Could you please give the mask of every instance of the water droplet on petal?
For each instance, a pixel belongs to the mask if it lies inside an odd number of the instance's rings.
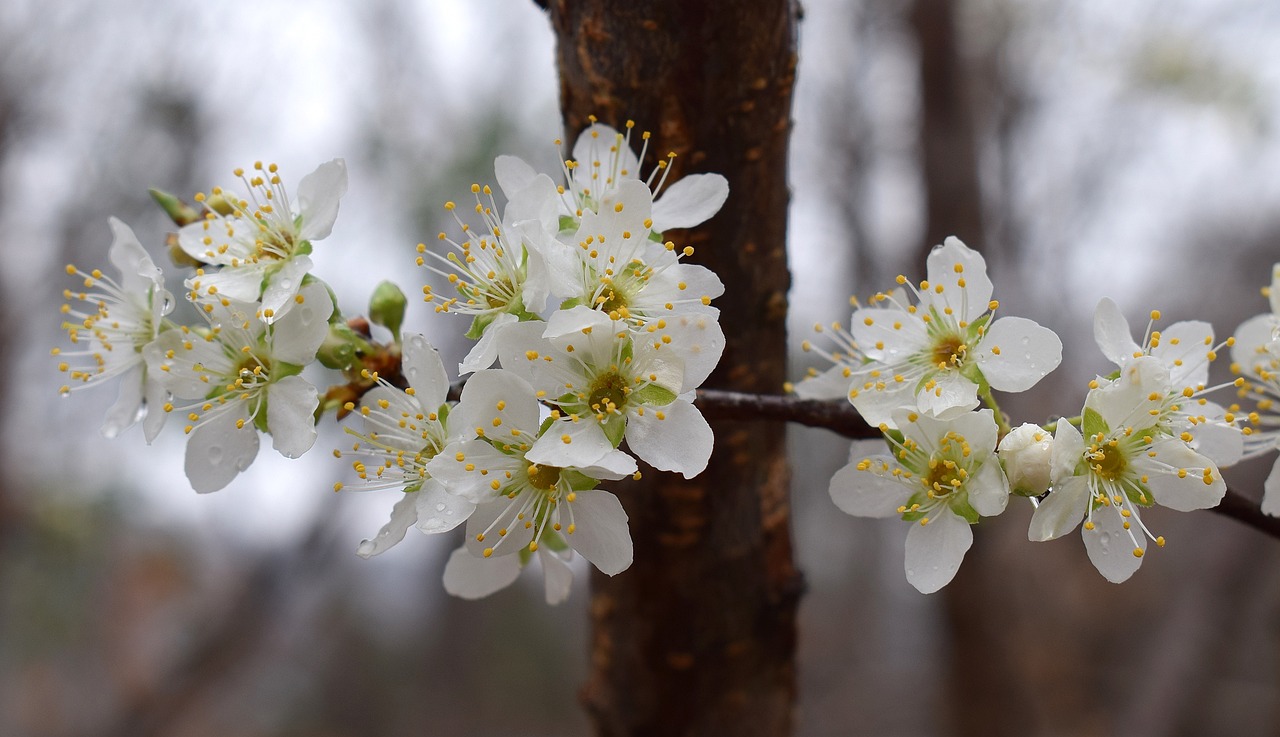
[[[438,503],[436,506],[436,511],[439,512],[444,512],[446,509],[446,505],[443,503]]]
[[[1103,552],[1108,552],[1111,538],[1111,534],[1108,532],[1101,532],[1099,536],[1099,545]]]
[[[211,445],[206,448],[206,454],[210,463],[214,465],[219,465],[222,461],[224,457],[224,449],[219,445]]]

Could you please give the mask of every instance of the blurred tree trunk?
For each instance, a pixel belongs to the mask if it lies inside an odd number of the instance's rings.
[[[956,4],[949,0],[916,0],[909,11],[909,23],[919,46],[921,105],[920,145],[922,173],[926,197],[925,256],[931,246],[942,243],[945,236],[954,235],[976,250],[984,250],[984,232],[973,116],[967,92],[968,81],[956,25]],[[920,259],[920,273],[924,273],[924,262]]]
[[[716,450],[706,471],[693,481],[649,471],[644,481],[619,487],[636,547],[635,564],[621,576],[593,578],[591,673],[582,695],[599,735],[785,735],[791,733],[795,695],[795,615],[802,584],[792,559],[784,426],[777,422],[715,422]],[[785,324],[789,278],[786,263],[787,153],[794,74],[797,7],[789,0],[727,0],[713,4],[671,0],[550,0],[549,9],[557,37],[563,113],[570,142],[592,114],[617,126],[632,118],[640,129],[653,130],[656,153],[677,152],[673,175],[718,171],[730,181],[730,200],[711,222],[673,238],[698,250],[692,261],[711,267],[726,284],[726,294],[717,300],[728,347],[707,387],[776,393],[785,381]]]

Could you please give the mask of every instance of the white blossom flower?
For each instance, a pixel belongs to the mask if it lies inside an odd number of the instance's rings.
[[[544,549],[560,554],[560,561],[542,560],[548,579],[548,598],[552,600],[553,577],[563,572],[557,566],[572,549],[609,576],[626,569],[633,558],[626,514],[614,495],[594,488],[600,479],[620,479],[636,471],[634,459],[614,449],[591,465],[555,466],[529,459],[539,429],[539,405],[532,387],[518,376],[506,370],[484,370],[471,376],[449,421],[464,435],[427,463],[427,471],[452,494],[477,505],[467,524],[465,554],[479,560],[459,562],[452,559],[444,577],[447,590],[470,599],[484,595],[513,581],[523,559]]]
[[[447,202],[444,208],[453,215],[465,238],[459,243],[442,231],[437,238],[449,248],[442,254],[419,243],[416,263],[445,278],[457,294],[451,297],[438,294],[430,284],[423,287],[424,302],[434,303],[436,312],[470,315],[474,319],[466,336],[480,341],[460,366],[463,374],[489,367],[496,358],[494,339],[499,328],[521,320],[533,320],[543,310],[552,291],[551,277],[544,262],[545,241],[553,241],[557,222],[555,186],[546,175],[531,178],[508,206],[502,220],[496,213],[497,208],[490,186],[473,185],[474,209],[484,225],[479,232],[459,217],[456,203]]]
[[[447,446],[452,438],[447,426],[449,381],[438,354],[422,335],[409,335],[403,342],[401,367],[410,387],[402,390],[375,376],[378,384],[361,398],[359,411],[364,423],[364,432],[346,429],[356,440],[348,451],[335,450],[335,456],[352,458],[352,467],[360,481],[347,484],[336,483],[334,489],[368,491],[393,488],[405,492],[394,507],[390,519],[373,539],[362,541],[356,553],[366,558],[382,553],[402,540],[410,526],[415,526],[424,533],[445,532],[464,522],[474,509],[474,504],[445,490],[426,470],[427,463]]]
[[[1098,384],[1088,393],[1082,422],[1084,435],[1066,420],[1058,423],[1053,444],[1052,488],[1050,494],[1036,507],[1028,534],[1032,541],[1052,540],[1071,531],[1084,520],[1083,537],[1091,561],[1107,580],[1118,583],[1128,579],[1140,566],[1149,538],[1163,547],[1165,538],[1152,534],[1140,518],[1139,509],[1157,504],[1180,511],[1210,508],[1222,499],[1226,487],[1213,461],[1192,449],[1183,438],[1167,434],[1157,427],[1170,387],[1169,372],[1156,357],[1143,355],[1128,361],[1117,380]]]
[[[802,381],[788,388],[802,398],[820,400],[848,399],[855,372],[869,360],[856,342],[851,332],[837,322],[833,322],[828,328],[817,322],[812,328],[817,335],[829,336],[829,342],[834,343],[834,349],[828,349],[805,339],[801,345],[802,351],[814,353],[833,365],[820,372],[815,368],[810,368]],[[904,304],[906,300],[905,291],[899,288],[889,293],[878,293],[870,299],[870,307],[898,305]],[[854,309],[862,308],[855,296],[849,300]]]
[[[592,116],[588,127],[580,135],[574,145],[571,159],[565,162],[566,187],[562,187],[561,212],[566,221],[562,231],[572,232],[586,213],[604,211],[606,202],[628,181],[640,181],[653,192],[652,224],[647,228],[659,234],[669,229],[689,228],[700,224],[718,212],[728,196],[728,181],[719,174],[688,174],[668,186],[666,182],[675,153],[669,153],[646,175],[641,174],[641,164],[648,152],[650,133],[641,133],[642,147],[638,158],[631,148],[631,136],[635,126],[634,121],[627,121],[624,134],[599,122]],[[495,166],[499,184],[510,198],[536,174],[529,165],[516,157],[501,156]]]
[[[1012,491],[1023,496],[1038,496],[1048,490],[1051,480],[1052,434],[1040,426],[1033,423],[1025,423],[1010,431],[1000,442],[997,451]]]
[[[219,296],[246,303],[261,301],[260,318],[268,324],[283,317],[294,305],[305,275],[310,272],[312,243],[329,236],[337,216],[340,198],[347,192],[347,174],[344,159],[335,159],[320,166],[300,181],[295,202],[291,200],[274,164],[255,163],[253,174],[238,168],[234,173],[243,180],[248,192],[244,200],[215,187],[210,196],[198,195],[196,199],[210,208],[204,220],[183,227],[179,232],[179,246],[193,259],[222,268],[209,274],[202,269],[186,283],[196,299],[207,299]]]
[[[977,407],[979,389],[982,382],[999,391],[1013,392],[1026,391],[1061,362],[1061,342],[1053,332],[1026,318],[1008,317],[992,320],[989,313],[997,308],[983,257],[951,236],[944,245],[934,248],[927,260],[928,279],[912,289],[919,296],[918,306],[890,300],[890,306],[859,309],[855,314],[850,332],[869,362],[854,371],[850,400],[868,424],[892,426],[894,410],[912,407],[935,417],[947,418]],[[906,277],[898,276],[899,285],[907,285]]]
[[[157,337],[164,326],[164,318],[174,307],[172,295],[164,288],[163,275],[143,248],[129,226],[114,217],[109,221],[113,236],[108,258],[121,274],[119,282],[97,270],[86,273],[69,264],[66,273],[83,279],[80,290],[64,290],[63,326],[75,348],[70,350],[55,348],[52,353],[59,358],[58,369],[69,376],[70,383],[59,390],[65,395],[80,388],[97,385],[116,377],[122,378],[118,399],[109,410],[101,430],[103,435],[112,437],[136,423],[145,411],[144,434],[148,443],[154,439],[163,425],[166,414],[160,410],[168,398],[168,392],[147,370],[142,350]],[[84,304],[83,308],[72,307],[76,301]]]
[[[526,378],[539,392],[539,397],[553,406],[555,421],[528,454],[535,462],[561,466],[588,466],[617,447],[625,436],[631,451],[657,469],[678,472],[690,479],[702,471],[708,462],[714,441],[712,430],[692,402],[692,395],[717,362],[724,343],[717,329],[699,337],[696,318],[632,333],[625,322],[611,320],[599,311],[580,306],[555,312],[548,323],[523,323],[506,329],[500,353],[502,365]]]
[[[600,212],[586,211],[572,239],[572,248],[549,238],[538,245],[550,272],[553,292],[561,301],[561,309],[582,304],[608,314],[613,320],[624,320],[640,325],[676,314],[719,314],[710,301],[724,293],[724,286],[713,272],[702,266],[680,262],[680,257],[694,254],[692,246],[677,250],[673,241],[660,244],[647,237],[651,226],[652,195],[644,183],[628,179],[613,189],[602,203]]]
[[[317,389],[299,375],[303,366],[311,362],[327,334],[333,303],[325,286],[317,281],[304,286],[293,299],[295,307],[268,326],[253,316],[260,307],[224,299],[202,304],[211,328],[199,332],[185,327],[164,332],[143,350],[149,370],[177,399],[199,400],[185,407],[164,406],[166,410],[185,413],[189,437],[185,459],[185,471],[195,491],[203,493],[222,489],[255,459],[259,445],[258,430],[271,434],[274,448],[286,457],[297,458],[311,448],[316,436],[313,413],[318,405]]]
[[[1280,398],[1280,354],[1275,349],[1275,331],[1280,325],[1280,320],[1274,312],[1252,317],[1239,326],[1234,334],[1235,342],[1231,350],[1233,371],[1240,374],[1241,394],[1252,399],[1256,409],[1248,414],[1249,425],[1245,427],[1244,457],[1255,457],[1275,449],[1280,443],[1280,414],[1277,410],[1277,402]],[[1277,458],[1264,484],[1262,511],[1272,516],[1280,516],[1280,458]],[[1280,290],[1273,285],[1270,294],[1274,297]]]
[[[998,429],[991,409],[985,409],[941,420],[911,412],[899,411],[894,421],[901,430],[901,440],[888,434],[892,452],[853,459],[835,474],[830,483],[830,495],[839,509],[854,516],[886,518],[897,515],[912,524],[906,540],[905,570],[908,581],[923,594],[935,592],[952,580],[973,540],[970,525],[978,523],[980,516],[996,516],[1006,509],[1010,488],[995,453]]]

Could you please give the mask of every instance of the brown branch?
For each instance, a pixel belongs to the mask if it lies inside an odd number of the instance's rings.
[[[879,430],[868,425],[850,404],[840,401],[808,400],[779,395],[768,395],[716,390],[698,390],[697,404],[708,418],[737,420],[754,419],[778,420],[826,429],[850,439],[872,439],[880,436]],[[1280,540],[1280,518],[1271,517],[1262,512],[1259,504],[1228,488],[1222,502],[1211,510]]]

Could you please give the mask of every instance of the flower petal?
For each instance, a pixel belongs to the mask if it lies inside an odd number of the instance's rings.
[[[421,334],[412,334],[404,337],[402,352],[402,372],[414,391],[414,396],[426,411],[434,411],[446,400],[450,385],[442,362],[436,349]]]
[[[1264,493],[1261,505],[1262,513],[1275,517],[1280,517],[1280,457],[1278,457],[1274,464],[1264,484]]]
[[[298,304],[295,299],[302,285],[303,279],[313,266],[312,260],[307,255],[297,255],[281,263],[278,269],[269,277],[261,298],[261,311],[263,322],[270,324],[280,319]],[[326,300],[330,302],[326,294]]]
[[[919,591],[926,594],[935,592],[952,580],[972,542],[973,537],[969,523],[962,518],[948,511],[944,511],[926,524],[914,523],[908,533],[906,543],[905,567],[907,580]]]
[[[1131,530],[1124,530],[1124,520],[1115,508],[1103,506],[1092,515],[1094,529],[1081,529],[1088,556],[1099,572],[1111,583],[1122,583],[1134,574],[1142,562],[1142,558],[1134,554],[1135,546],[1144,552],[1148,543],[1142,534],[1131,535]]]
[[[629,415],[625,436],[629,447],[639,458],[660,470],[677,472],[691,479],[705,469],[714,446],[714,433],[698,409],[686,401],[678,400],[664,407],[649,408],[642,414]]]
[[[1095,310],[1094,323],[1094,333],[1095,341],[1106,358],[1118,366],[1142,353],[1142,348],[1133,340],[1130,327],[1117,304],[1107,296],[1100,300]]]
[[[574,501],[569,502],[574,528],[573,532],[564,536],[570,546],[606,575],[616,575],[630,566],[633,558],[632,542],[627,522],[628,518],[621,504],[613,494],[604,491],[592,490],[576,492]]]
[[[199,493],[209,493],[223,488],[252,463],[256,456],[259,448],[258,432],[251,422],[246,422],[242,428],[236,428],[237,419],[248,419],[246,412],[224,411],[222,413],[208,418],[193,429],[189,436],[185,457],[184,470],[194,490]]]
[[[450,555],[443,576],[443,585],[447,592],[460,598],[472,600],[483,598],[510,585],[520,574],[522,567],[519,556],[508,556],[484,558],[474,556],[465,548],[459,548]]]
[[[891,457],[882,455],[854,459],[835,473],[829,484],[829,493],[836,506],[842,511],[853,516],[879,518],[887,518],[900,515],[898,509],[908,501],[914,491],[892,474],[892,470],[900,467]],[[858,468],[859,463],[868,463],[865,471]]]
[[[459,365],[459,374],[464,375],[489,368],[498,360],[500,340],[499,335],[505,328],[518,322],[518,318],[514,315],[509,313],[502,313],[497,316],[485,329],[480,339],[472,348],[464,359]]]
[[[333,300],[322,282],[314,282],[303,287],[297,294],[304,302],[296,304],[274,323],[271,337],[272,355],[275,359],[302,366],[312,361],[328,333],[328,321],[334,310]]]
[[[1006,508],[1010,493],[1007,479],[997,460],[993,457],[988,459],[974,475],[964,483],[969,501],[975,512],[984,517],[992,517],[1001,514]]]
[[[1193,450],[1179,439],[1165,439],[1152,444],[1148,452],[1140,454],[1134,460],[1134,470],[1146,476],[1148,486],[1158,504],[1179,511],[1191,511],[1216,506],[1225,494],[1226,486],[1217,468],[1206,458]]]
[[[943,244],[934,248],[927,258],[927,276],[931,288],[921,291],[921,303],[926,309],[931,307],[942,313],[949,307],[957,319],[971,323],[988,311],[993,289],[992,283],[987,275],[985,260],[981,254],[969,248],[958,238],[951,236],[946,238]]]
[[[417,521],[416,500],[417,493],[406,493],[393,507],[389,520],[372,539],[363,540],[359,545],[356,552],[361,557],[366,559],[381,554],[401,541],[404,537],[407,531]]]
[[[314,425],[314,413],[319,401],[316,388],[299,376],[295,375],[286,377],[271,384],[267,389],[267,426],[273,440],[273,448],[288,458],[298,458],[312,447],[317,435]]]
[[[504,194],[509,200],[522,190],[529,186],[539,176],[535,169],[523,160],[515,156],[507,155],[499,155],[494,162],[495,177]]]
[[[1063,343],[1055,333],[1031,320],[1019,317],[1001,317],[991,324],[977,347],[976,361],[987,381],[993,389],[1008,392],[1020,392],[1029,389],[1061,363]]]
[[[564,601],[568,597],[573,579],[573,573],[567,561],[554,552],[550,552],[541,547],[538,552],[538,559],[542,567],[544,576],[544,587],[547,604],[556,605]]]
[[[474,510],[476,505],[460,496],[448,493],[443,485],[432,478],[424,482],[420,490],[411,494],[415,498],[416,514],[416,527],[423,532],[430,534],[445,532],[453,529],[466,520]]]
[[[1169,369],[1171,382],[1176,390],[1187,386],[1197,390],[1204,386],[1208,380],[1210,362],[1208,356],[1214,347],[1214,331],[1211,324],[1201,321],[1180,321],[1161,331],[1159,343],[1151,348],[1151,354]]]
[[[1087,480],[1083,477],[1072,477],[1054,485],[1049,495],[1040,502],[1033,513],[1028,532],[1028,540],[1035,542],[1041,542],[1055,539],[1070,532],[1084,519],[1090,499]]]
[[[302,219],[299,240],[306,241],[321,240],[330,234],[338,213],[340,198],[346,193],[348,181],[345,159],[337,158],[321,165],[314,171],[302,178],[297,189],[298,212]]]
[[[670,229],[690,228],[702,223],[717,213],[728,198],[729,190],[727,179],[718,173],[687,175],[668,186],[654,203],[652,212],[653,230],[661,233]]]

